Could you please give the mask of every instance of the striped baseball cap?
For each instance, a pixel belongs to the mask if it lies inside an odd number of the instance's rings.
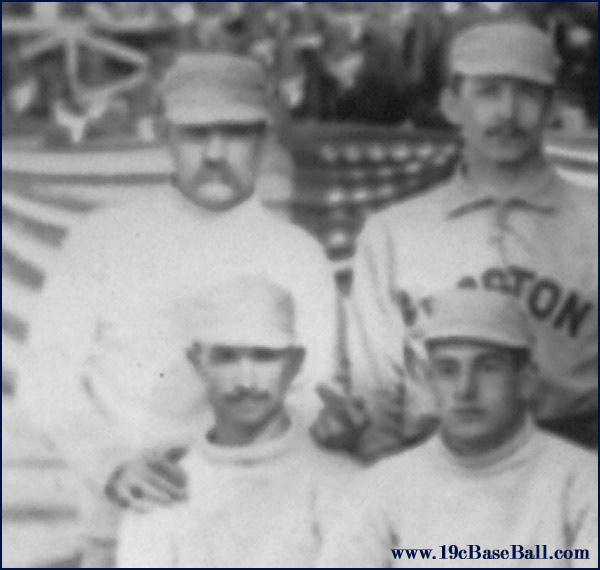
[[[201,125],[217,123],[241,123],[268,122],[270,117],[267,88],[267,78],[264,70],[258,62],[248,57],[217,53],[188,53],[180,56],[166,75],[162,85],[162,91],[166,118],[172,123],[182,125]]]

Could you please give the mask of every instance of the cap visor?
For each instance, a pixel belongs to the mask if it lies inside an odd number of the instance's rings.
[[[528,339],[524,338],[516,331],[512,334],[494,329],[480,328],[475,330],[472,326],[466,327],[455,326],[437,330],[436,331],[425,335],[425,342],[430,343],[449,341],[465,341],[489,344],[510,348],[525,349],[530,349],[530,344]]]

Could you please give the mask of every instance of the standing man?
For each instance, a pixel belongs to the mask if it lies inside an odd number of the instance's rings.
[[[421,197],[392,207],[368,220],[359,242],[355,265],[350,356],[355,390],[367,396],[373,422],[369,442],[371,456],[402,448],[405,437],[418,435],[422,421],[434,409],[425,389],[412,375],[398,339],[407,339],[407,331],[417,322],[421,302],[433,292],[455,286],[499,291],[516,298],[527,313],[536,340],[533,357],[539,369],[534,404],[536,422],[585,445],[597,446],[598,346],[598,218],[597,193],[579,188],[559,178],[543,154],[543,136],[552,114],[558,60],[548,34],[523,21],[494,21],[471,27],[457,36],[450,51],[451,76],[443,94],[443,109],[448,119],[460,129],[464,140],[463,161],[454,178]]]
[[[598,456],[534,426],[527,407],[531,393],[530,355],[531,339],[527,320],[513,298],[502,293],[471,290],[450,290],[433,299],[422,330],[430,365],[430,382],[440,404],[440,433],[418,448],[385,460],[358,476],[355,489],[345,494],[350,512],[337,517],[327,537],[318,567],[480,568],[493,559],[493,568],[598,568]]]
[[[297,307],[298,334],[310,353],[300,374],[308,380],[297,385],[326,381],[333,377],[336,309],[334,280],[320,245],[303,231],[265,210],[253,194],[270,121],[265,76],[260,65],[242,56],[212,55],[183,55],[164,80],[163,91],[170,149],[174,165],[173,185],[159,195],[141,196],[135,203],[95,215],[73,233],[64,253],[64,263],[49,279],[31,337],[31,364],[23,386],[23,398],[29,401],[32,417],[48,432],[95,492],[87,546],[105,546],[112,537],[112,521],[99,497],[107,486],[119,489],[118,502],[140,508],[185,497],[185,482],[172,454],[132,461],[142,449],[165,444],[185,445],[191,417],[204,397],[191,367],[174,344],[168,316],[175,301],[191,297],[199,289],[239,274],[258,273],[289,290]],[[312,407],[309,385],[302,394],[292,394],[309,414]],[[151,417],[157,427],[139,434],[136,425],[147,424]],[[96,560],[83,561],[87,567],[101,567]]]

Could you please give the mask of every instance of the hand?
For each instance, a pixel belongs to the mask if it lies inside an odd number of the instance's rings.
[[[373,461],[385,456],[393,454],[420,443],[429,437],[439,424],[437,410],[426,393],[414,387],[414,393],[410,394],[402,383],[388,389],[379,389],[374,393],[372,417],[373,421],[362,437],[357,449],[359,456],[366,461]]]
[[[325,406],[320,412],[310,431],[314,439],[321,445],[331,449],[352,451],[355,447],[361,435],[370,423],[365,404],[364,399],[348,394],[339,394],[330,387],[325,385],[317,386],[317,392]]]
[[[129,508],[138,512],[147,512],[159,505],[167,505],[187,499],[187,475],[177,463],[186,454],[184,450],[174,449],[167,452],[146,452],[118,468],[110,479],[105,490],[107,496],[114,502],[124,508]]]

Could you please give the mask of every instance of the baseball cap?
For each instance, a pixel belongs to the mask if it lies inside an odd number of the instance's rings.
[[[237,123],[268,122],[270,118],[268,102],[267,81],[265,71],[257,61],[249,57],[216,53],[188,53],[180,56],[166,75],[161,87],[164,102],[166,119],[175,124],[192,126],[219,123]]]
[[[186,337],[190,341],[208,345],[255,346],[274,348],[286,348],[298,345],[295,327],[295,312],[293,299],[288,291],[260,275],[242,275],[219,284],[199,293],[196,302],[189,307]]]
[[[427,344],[441,341],[464,340],[487,343],[504,347],[528,350],[532,348],[532,339],[525,316],[514,297],[500,292],[471,289],[456,289],[441,293],[431,300],[429,313],[423,323],[423,338]]]
[[[450,64],[452,73],[469,76],[477,75],[514,77],[550,86],[555,85],[559,63],[559,59],[550,36],[529,22],[509,21],[493,21],[475,25],[460,33],[453,41],[450,53]]]

